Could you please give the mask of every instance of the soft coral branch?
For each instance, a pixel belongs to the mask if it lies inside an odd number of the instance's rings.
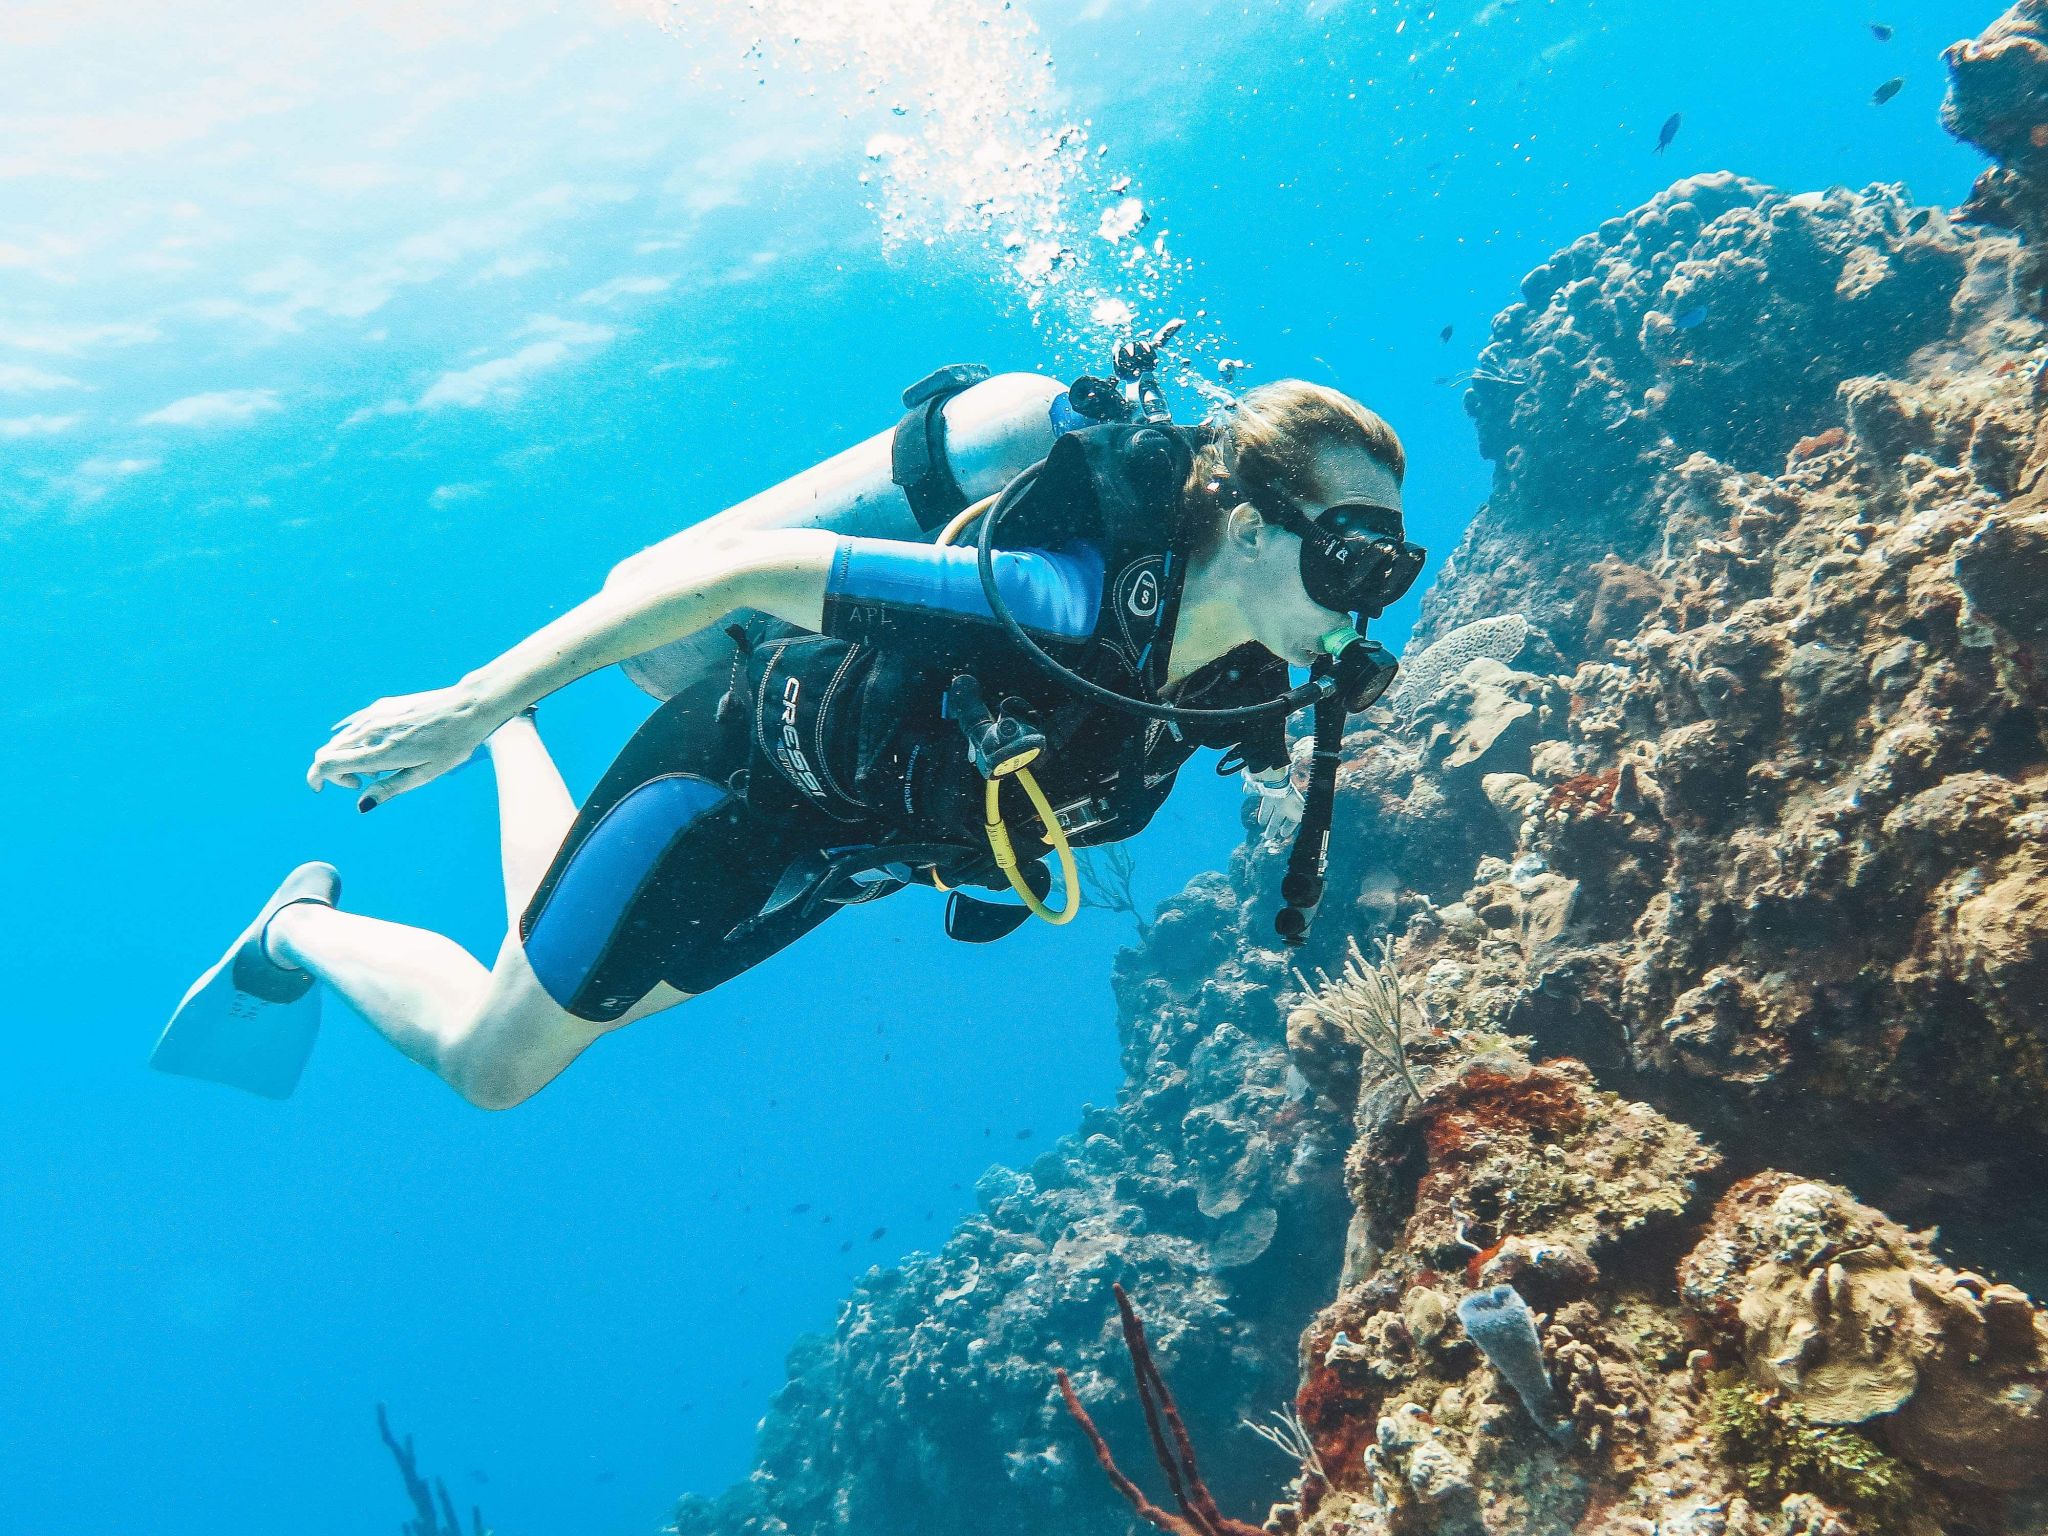
[[[1141,1519],[1172,1536],[1264,1536],[1258,1527],[1223,1516],[1200,1473],[1192,1442],[1173,1397],[1155,1363],[1141,1319],[1120,1284],[1113,1287],[1139,1398],[1157,1461],[1165,1475],[1180,1513],[1175,1515],[1154,1504],[1117,1465],[1103,1435],[1080,1402],[1064,1369],[1054,1374],[1068,1412],[1081,1427],[1109,1481]]]

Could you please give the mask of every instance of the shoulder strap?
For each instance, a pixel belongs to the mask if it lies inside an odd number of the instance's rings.
[[[902,489],[921,530],[934,533],[967,505],[967,498],[946,460],[943,408],[947,400],[991,376],[988,366],[977,364],[953,364],[934,371],[904,391],[905,414],[898,423],[892,443],[892,482]]]

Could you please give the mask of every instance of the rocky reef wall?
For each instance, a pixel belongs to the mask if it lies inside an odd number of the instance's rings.
[[[1024,1171],[993,1168],[975,1188],[980,1208],[937,1251],[867,1275],[842,1308],[833,1334],[805,1340],[790,1356],[788,1381],[763,1418],[755,1472],[716,1501],[686,1497],[674,1523],[681,1536],[980,1536],[992,1529],[1122,1536],[1130,1522],[1054,1393],[1053,1370],[1066,1369],[1112,1438],[1142,1446],[1146,1432],[1129,1391],[1110,1287],[1119,1282],[1141,1299],[1152,1336],[1192,1422],[1229,1427],[1284,1407],[1298,1389],[1298,1330],[1334,1294],[1347,1217],[1340,1167],[1351,1133],[1344,1107],[1306,1097],[1288,1063],[1281,992],[1288,983],[1282,958],[1261,941],[1268,906],[1239,879],[1208,876],[1162,908],[1143,947],[1123,953],[1116,979],[1126,1084],[1115,1107],[1086,1109],[1079,1128]],[[1292,1470],[1274,1450],[1243,1433],[1212,1471],[1218,1499],[1261,1508]]]
[[[1117,977],[1127,1088],[1030,1170],[985,1178],[980,1210],[939,1253],[867,1278],[829,1336],[799,1348],[747,1484],[678,1512],[683,1536],[1132,1529],[1051,1385],[1062,1367],[1133,1473],[1149,1458],[1107,1290],[1119,1282],[1138,1300],[1222,1508],[1302,1536],[1861,1536],[2048,1532],[2048,1317],[2027,1295],[2048,1283],[2048,331],[2039,318],[2038,150],[2048,151],[2048,8],[2030,1],[1955,51],[1947,122],[1998,161],[1963,210],[1917,207],[1899,186],[1788,195],[1727,174],[1687,179],[1539,266],[1497,322],[1466,402],[1496,473],[1493,495],[1430,593],[1404,686],[1347,738],[1330,894],[1306,956],[1270,947],[1276,856],[1249,849],[1171,904]],[[1299,1464],[1235,1428],[1292,1400]],[[1300,989],[1292,961],[1354,979]]]

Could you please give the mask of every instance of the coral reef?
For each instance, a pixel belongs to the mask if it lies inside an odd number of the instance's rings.
[[[480,1508],[472,1505],[470,1529],[465,1533],[444,1480],[436,1477],[431,1483],[420,1473],[413,1438],[409,1433],[401,1441],[391,1428],[385,1404],[376,1404],[376,1418],[380,1439],[393,1458],[415,1515],[400,1526],[401,1536],[492,1536],[485,1526]]]
[[[2048,273],[2040,264],[2037,249],[2048,228],[2048,148],[2048,24],[2048,5],[2038,0],[2021,0],[1976,39],[1957,42],[1947,52],[1952,84],[1942,109],[1943,124],[1954,134],[1980,149],[1996,163],[1980,175],[1964,211],[1971,218],[2024,231],[2029,247],[2026,258],[2027,289],[2038,300]]]
[[[799,1349],[749,1484],[678,1515],[683,1536],[1056,1530],[1086,1536],[1128,1532],[1130,1514],[1075,1448],[1046,1373],[1063,1369],[1110,1439],[1142,1432],[1096,1298],[1113,1281],[1141,1292],[1196,1431],[1266,1416],[1292,1394],[1301,1467],[1286,1489],[1268,1451],[1208,1449],[1219,1508],[1274,1503],[1265,1528],[1282,1536],[2037,1536],[2048,1529],[2048,1317],[2028,1298],[2048,1277],[2048,328],[2038,316],[2048,232],[2048,4],[2032,0],[1952,54],[1947,123],[1999,160],[1964,210],[1917,207],[1902,186],[1787,194],[1724,173],[1687,179],[1543,262],[1496,324],[1467,398],[1494,491],[1426,599],[1407,684],[1347,736],[1327,898],[1301,974],[1293,981],[1264,921],[1279,857],[1252,844],[1169,906],[1118,971],[1127,1089],[1032,1169],[985,1179],[982,1210],[938,1253],[863,1282],[830,1338]]]
[[[869,1274],[843,1306],[833,1333],[799,1343],[761,1429],[756,1473],[717,1499],[685,1498],[674,1523],[683,1536],[980,1535],[998,1509],[1007,1527],[1058,1529],[1065,1536],[1124,1536],[1131,1518],[1076,1436],[1051,1379],[1062,1368],[1113,1440],[1146,1433],[1122,1366],[1123,1338],[1100,1300],[1114,1282],[1143,1297],[1158,1363],[1175,1381],[1186,1420],[1212,1446],[1209,1482],[1223,1508],[1262,1510],[1287,1483],[1284,1463],[1239,1426],[1287,1404],[1296,1390],[1295,1335],[1327,1295],[1341,1255],[1348,1214],[1339,1171],[1349,1132],[1340,1107],[1316,1101],[1288,1066],[1280,994],[1289,984],[1282,955],[1262,947],[1270,905],[1220,877],[1205,878],[1162,908],[1146,942],[1123,956],[1116,980],[1127,1082],[1116,1107],[1087,1109],[1078,1130],[1026,1169],[992,1168],[977,1186],[980,1207],[939,1250]]]
[[[1938,1263],[1926,1236],[1913,1234],[1838,1189],[1774,1172],[1743,1182],[1724,1198],[1706,1235],[1678,1271],[1684,1301],[1709,1327],[1718,1350],[1741,1362],[1751,1378],[1806,1420],[1823,1426],[1882,1422],[1881,1438],[1900,1459],[1945,1478],[2006,1491],[2023,1487],[2048,1469],[2048,1319],[2021,1291]]]

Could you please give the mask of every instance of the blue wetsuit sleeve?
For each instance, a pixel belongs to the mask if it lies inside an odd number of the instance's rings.
[[[851,537],[839,540],[826,588],[823,633],[834,637],[896,647],[948,647],[957,640],[972,644],[1000,631],[984,592],[975,549]],[[1094,633],[1102,597],[1105,561],[1094,544],[1080,543],[1053,550],[996,551],[994,559],[997,586],[1006,606],[1026,630],[1043,642],[1080,642]]]

